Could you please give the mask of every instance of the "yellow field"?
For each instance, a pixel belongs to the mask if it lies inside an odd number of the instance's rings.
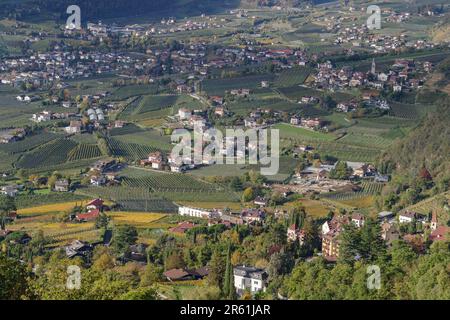
[[[73,208],[77,205],[84,205],[90,201],[85,200],[83,201],[75,201],[62,203],[52,204],[45,205],[28,208],[18,210],[18,214],[22,215],[39,214],[47,213],[60,212],[65,212]]]
[[[368,208],[373,206],[374,204],[374,197],[372,196],[365,196],[367,197],[356,198],[358,199],[344,200],[340,200],[336,202],[342,203],[349,206],[357,208]]]
[[[288,203],[284,206],[287,210],[288,209],[292,208],[293,205],[298,203],[302,205],[305,209],[306,213],[310,216],[317,218],[321,217],[325,217],[328,213],[330,209],[330,208],[327,204],[322,202],[322,201],[307,199],[303,199],[293,202]]]
[[[228,208],[232,210],[240,210],[243,208],[241,204],[237,202],[192,202],[182,201],[177,203],[187,206],[196,208],[209,209],[219,209]]]
[[[157,213],[137,212],[111,212],[107,214],[112,217],[113,221],[118,224],[128,224],[133,225],[137,227],[149,227],[155,222],[165,217],[166,214]]]

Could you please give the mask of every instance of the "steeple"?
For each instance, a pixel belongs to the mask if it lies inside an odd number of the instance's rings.
[[[373,57],[371,68],[371,72],[374,76],[376,73],[376,65],[375,60]]]

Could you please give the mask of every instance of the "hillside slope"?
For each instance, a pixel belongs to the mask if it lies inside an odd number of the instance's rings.
[[[429,113],[409,135],[404,139],[395,144],[387,151],[382,156],[379,163],[384,172],[392,172],[398,176],[406,176],[410,178],[415,178],[424,167],[430,172],[435,182],[441,181],[446,178],[450,178],[450,98],[442,99],[436,111]]]

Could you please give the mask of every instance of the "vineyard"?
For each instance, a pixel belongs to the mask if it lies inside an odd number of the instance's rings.
[[[436,212],[440,216],[445,211],[444,207],[445,203],[450,203],[450,191],[440,194],[417,203],[406,208],[401,211],[410,211],[417,212],[423,214],[427,214],[430,212]]]
[[[121,142],[121,141],[114,138],[106,138],[107,142],[111,152],[113,156],[123,157],[130,161],[134,161],[146,158],[150,152],[151,153],[157,151],[158,149],[148,146],[138,144]]]
[[[4,152],[9,154],[13,154],[25,152],[56,139],[61,136],[53,133],[42,132],[42,133],[27,137],[23,140],[17,142],[6,144],[0,144],[0,152]]]
[[[163,198],[158,194],[152,193],[149,189],[140,187],[125,187],[122,186],[118,187],[89,187],[77,190],[78,193],[88,195],[93,195],[105,199],[109,199],[117,203],[123,211],[159,212],[164,213],[173,213],[177,212],[177,206],[170,201]]]
[[[363,134],[361,133],[357,134],[352,132],[345,135],[337,141],[343,143],[351,145],[366,147],[385,149],[392,144],[392,140],[384,138],[380,136],[368,134]]]
[[[190,176],[183,174],[155,173],[154,173],[144,176],[146,177],[132,178],[127,177],[123,179],[123,185],[137,187],[148,188],[153,191],[164,192],[211,192],[219,190],[217,186],[200,181]]]
[[[71,140],[67,139],[58,139],[48,143],[29,153],[24,154],[22,158],[18,161],[17,166],[20,168],[28,169],[30,168],[43,167],[47,165],[60,164],[66,162],[72,149],[77,148],[77,143]]]
[[[130,85],[128,86],[124,86],[119,88],[112,94],[111,99],[120,100],[124,100],[128,98],[136,96],[152,94],[156,94],[158,89],[157,85]]]
[[[255,89],[261,86],[260,85],[261,81],[270,81],[273,79],[273,75],[269,74],[262,75],[255,75],[239,77],[228,78],[220,79],[212,79],[204,81],[202,85],[202,89],[209,95],[224,95],[225,91],[229,91],[233,89],[240,89],[244,88],[249,89]]]
[[[80,144],[69,152],[67,161],[75,161],[85,159],[91,159],[95,158],[100,157],[102,156],[101,152],[97,145],[84,144]]]
[[[312,69],[304,67],[302,68],[295,68],[290,70],[284,71],[279,75],[275,81],[275,85],[278,87],[289,87],[291,86],[303,84],[310,74]]]
[[[316,145],[317,151],[322,155],[327,155],[332,156],[344,161],[369,162],[374,161],[381,153],[380,149],[376,149],[367,147],[363,147],[348,145],[342,143],[332,142],[321,142]]]
[[[383,183],[378,183],[365,181],[361,183],[361,190],[354,192],[333,192],[322,195],[321,194],[321,198],[337,201],[344,201],[358,199],[379,194],[381,191],[384,185]]]
[[[127,125],[121,128],[114,128],[110,131],[110,135],[113,136],[117,136],[130,134],[142,132],[144,130],[139,127],[133,124],[127,124]]]

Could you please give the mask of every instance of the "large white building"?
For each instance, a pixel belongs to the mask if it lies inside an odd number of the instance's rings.
[[[250,267],[243,265],[245,266],[236,266],[234,269],[234,284],[237,294],[242,295],[246,290],[253,294],[262,291],[266,290],[267,279],[268,275],[263,269],[259,269],[254,267]]]
[[[180,206],[178,211],[180,215],[206,219],[217,218],[221,215],[219,211],[215,210],[209,210],[184,206]]]

